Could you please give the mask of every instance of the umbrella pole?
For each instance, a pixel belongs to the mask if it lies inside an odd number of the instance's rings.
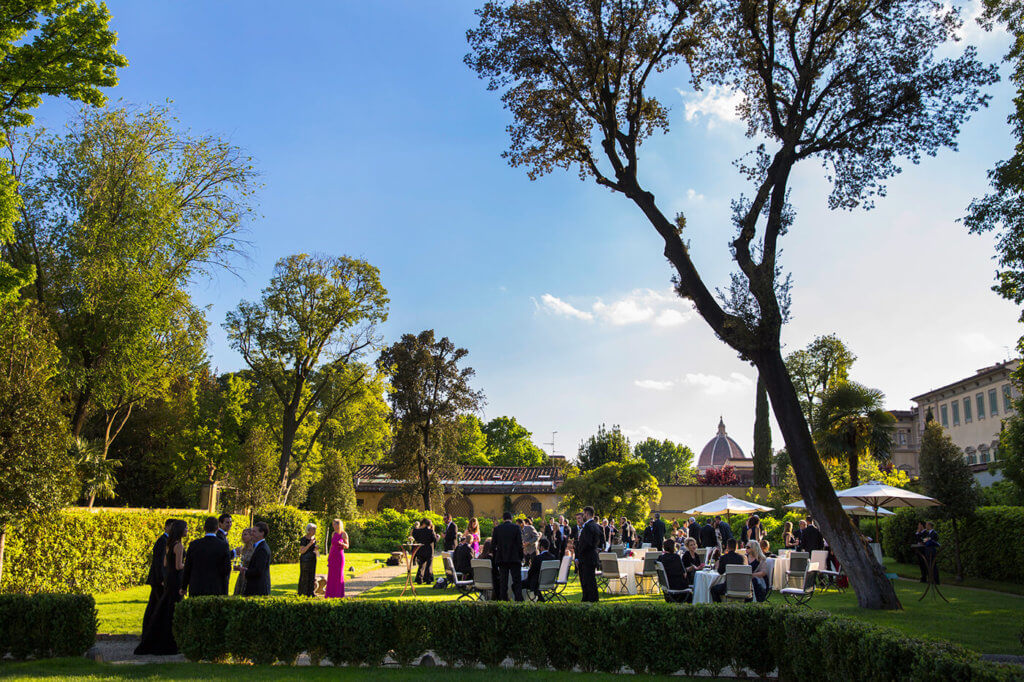
[[[875,519],[876,531],[875,541],[879,543],[881,542],[880,538],[878,522],[878,506],[873,507]]]

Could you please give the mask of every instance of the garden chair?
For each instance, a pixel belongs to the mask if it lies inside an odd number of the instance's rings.
[[[603,584],[606,590],[610,595],[612,581],[617,581],[620,586],[620,592],[624,590],[628,590],[628,581],[630,577],[629,573],[623,570],[617,557],[612,553],[599,553],[599,558],[601,566],[601,576],[599,579],[599,584]]]
[[[725,580],[726,584],[726,590],[723,596],[726,601],[736,600],[745,602],[753,600],[752,577],[752,568],[748,565],[743,565],[731,564],[726,566]]]
[[[460,593],[456,601],[466,597],[473,599],[479,594],[475,587],[474,580],[470,579],[459,579],[454,567],[453,559],[449,554],[443,557],[443,562],[448,583],[456,588]]]
[[[552,598],[563,602],[568,602],[564,595],[569,579],[569,571],[572,561],[571,557],[567,555],[562,558],[555,584],[555,588],[551,595]]]
[[[553,601],[557,599],[556,594],[558,588],[557,581],[558,575],[560,571],[560,562],[556,560],[542,561],[538,577],[538,585],[537,589],[540,593],[542,601]]]
[[[802,584],[803,578],[808,569],[810,561],[810,555],[806,552],[791,552],[789,568],[786,572],[786,579],[785,586],[789,587],[795,584]]]
[[[804,573],[802,582],[799,587],[785,587],[780,591],[787,603],[807,606],[814,593],[817,580],[817,571],[813,570],[809,570]]]
[[[470,562],[473,570],[473,582],[475,591],[480,594],[480,599],[493,600],[494,594],[496,587],[493,582],[492,565],[491,560],[487,559],[474,559]]]
[[[615,554],[621,558],[625,557],[626,553],[626,548],[625,544],[618,544],[616,545],[611,545],[608,551]]]
[[[706,565],[710,566],[712,563],[716,549],[715,547],[707,547],[698,549],[698,554],[702,556],[701,561]]]
[[[692,596],[693,592],[691,588],[679,589],[674,589],[670,588],[667,576],[664,567],[661,563],[656,562],[656,567],[660,589],[662,593],[666,596],[667,600],[675,602],[692,601]],[[680,597],[682,599],[670,599],[668,598]]]
[[[844,590],[838,585],[838,580],[842,573],[839,571],[831,570],[829,566],[828,550],[816,550],[811,552],[810,563],[817,564],[818,576],[818,582],[823,591],[830,589],[835,589],[838,593]]]
[[[642,574],[637,576],[638,590],[639,593],[646,593],[645,587],[645,583],[650,581],[651,587],[651,593],[653,593],[654,588],[659,585],[658,578],[657,568],[660,564],[657,562],[658,556],[656,553],[647,553],[644,558]]]

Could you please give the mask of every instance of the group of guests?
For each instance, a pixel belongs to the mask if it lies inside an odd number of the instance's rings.
[[[344,578],[345,558],[344,551],[349,548],[349,538],[345,530],[343,520],[337,518],[332,521],[332,532],[326,540],[325,551],[327,555],[328,570],[324,596],[328,598],[343,598],[345,594]],[[307,523],[306,534],[299,539],[299,558],[300,572],[297,593],[301,596],[314,597],[316,589],[316,573],[319,550],[316,537],[317,527],[316,523]]]
[[[931,563],[932,583],[939,585],[938,563],[935,559],[939,546],[939,535],[932,521],[918,523],[912,546],[917,552],[918,562],[921,574],[920,582],[924,583],[928,582],[928,564]]]
[[[771,555],[766,552],[768,545],[767,539],[748,539],[744,545],[745,553],[739,553],[737,540],[731,536],[726,542],[724,548],[714,565],[719,575],[725,575],[727,565],[747,565],[751,567],[753,599],[761,603],[766,598],[768,583],[768,565],[766,559]],[[698,543],[694,538],[686,537],[682,548],[677,548],[675,541],[671,539],[665,540],[663,552],[656,560],[663,565],[670,590],[685,590],[693,586],[695,572],[706,567],[705,562],[698,552]],[[726,584],[722,582],[711,587],[710,592],[713,601],[720,602],[726,590]],[[692,594],[687,595],[665,593],[665,601],[681,601],[692,598]]]
[[[141,640],[135,651],[135,655],[171,655],[179,652],[171,630],[175,606],[187,594],[191,596],[228,595],[232,568],[238,572],[233,594],[245,596],[269,595],[270,591],[270,549],[266,539],[269,529],[266,523],[258,522],[242,531],[243,545],[231,550],[227,538],[234,521],[230,514],[223,514],[219,517],[209,516],[204,521],[204,536],[190,542],[186,552],[183,541],[189,531],[185,520],[169,519],[165,522],[164,533],[154,542],[147,581],[151,591],[143,619]]]

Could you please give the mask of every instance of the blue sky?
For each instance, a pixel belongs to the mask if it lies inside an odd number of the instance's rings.
[[[648,435],[673,438],[698,450],[714,433],[720,415],[745,451],[752,441],[754,371],[712,335],[705,323],[669,292],[669,271],[654,231],[625,199],[562,172],[534,182],[502,160],[509,117],[498,100],[463,64],[466,29],[474,24],[473,2],[306,3],[301,14],[271,3],[108,1],[121,52],[130,60],[110,98],[138,105],[170,100],[184,127],[225,137],[247,150],[262,173],[258,218],[247,227],[252,259],[239,264],[240,279],[223,273],[194,287],[195,300],[209,308],[211,358],[222,372],[242,367],[219,326],[241,299],[257,299],[278,258],[302,251],[361,257],[379,267],[392,301],[386,339],[431,327],[465,348],[488,400],[484,416],[515,415],[542,445],[556,429],[557,450],[567,455],[601,423],[620,424],[634,441]],[[1004,82],[993,90],[993,104],[965,127],[958,153],[946,152],[906,171],[889,185],[889,194],[873,212],[831,213],[821,169],[807,164],[795,175],[793,197],[798,219],[784,245],[784,264],[794,273],[794,317],[783,337],[791,350],[822,333],[838,332],[860,358],[852,377],[886,392],[891,408],[909,408],[909,397],[1005,358],[1020,334],[1015,308],[991,293],[993,239],[970,235],[957,222],[971,198],[985,192],[986,172],[1013,144],[1005,120],[1012,92]],[[730,163],[750,147],[723,91],[690,93],[685,72],[675,70],[657,81],[657,92],[671,108],[671,132],[645,145],[640,170],[666,212],[686,211],[695,258],[711,283],[722,286],[729,271],[729,201],[745,189]],[[1007,40],[969,26],[964,33],[991,62],[999,60]],[[48,102],[38,111],[38,122],[57,128],[76,108],[67,102]]]

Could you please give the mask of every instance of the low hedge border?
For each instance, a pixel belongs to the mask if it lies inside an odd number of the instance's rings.
[[[14,594],[0,596],[0,659],[8,655],[15,659],[81,656],[94,644],[98,627],[97,613],[92,595],[68,594],[43,594],[31,595]]]
[[[1020,669],[980,661],[977,655],[953,644],[916,639],[895,631],[817,612],[774,605],[697,605],[685,607],[661,603],[620,605],[475,603],[316,601],[287,598],[238,599],[205,596],[181,602],[175,613],[174,634],[181,650],[189,660],[235,661],[294,664],[301,652],[308,652],[315,665],[325,658],[336,665],[381,665],[387,655],[406,666],[430,650],[450,665],[496,667],[509,657],[518,664],[561,670],[619,672],[624,665],[639,673],[668,675],[680,670],[691,676],[705,670],[716,676],[725,668],[748,669],[763,677],[777,670],[780,679],[894,680],[898,679],[993,680],[1020,679]],[[667,632],[682,645],[663,648],[655,654],[635,642],[662,642]]]

